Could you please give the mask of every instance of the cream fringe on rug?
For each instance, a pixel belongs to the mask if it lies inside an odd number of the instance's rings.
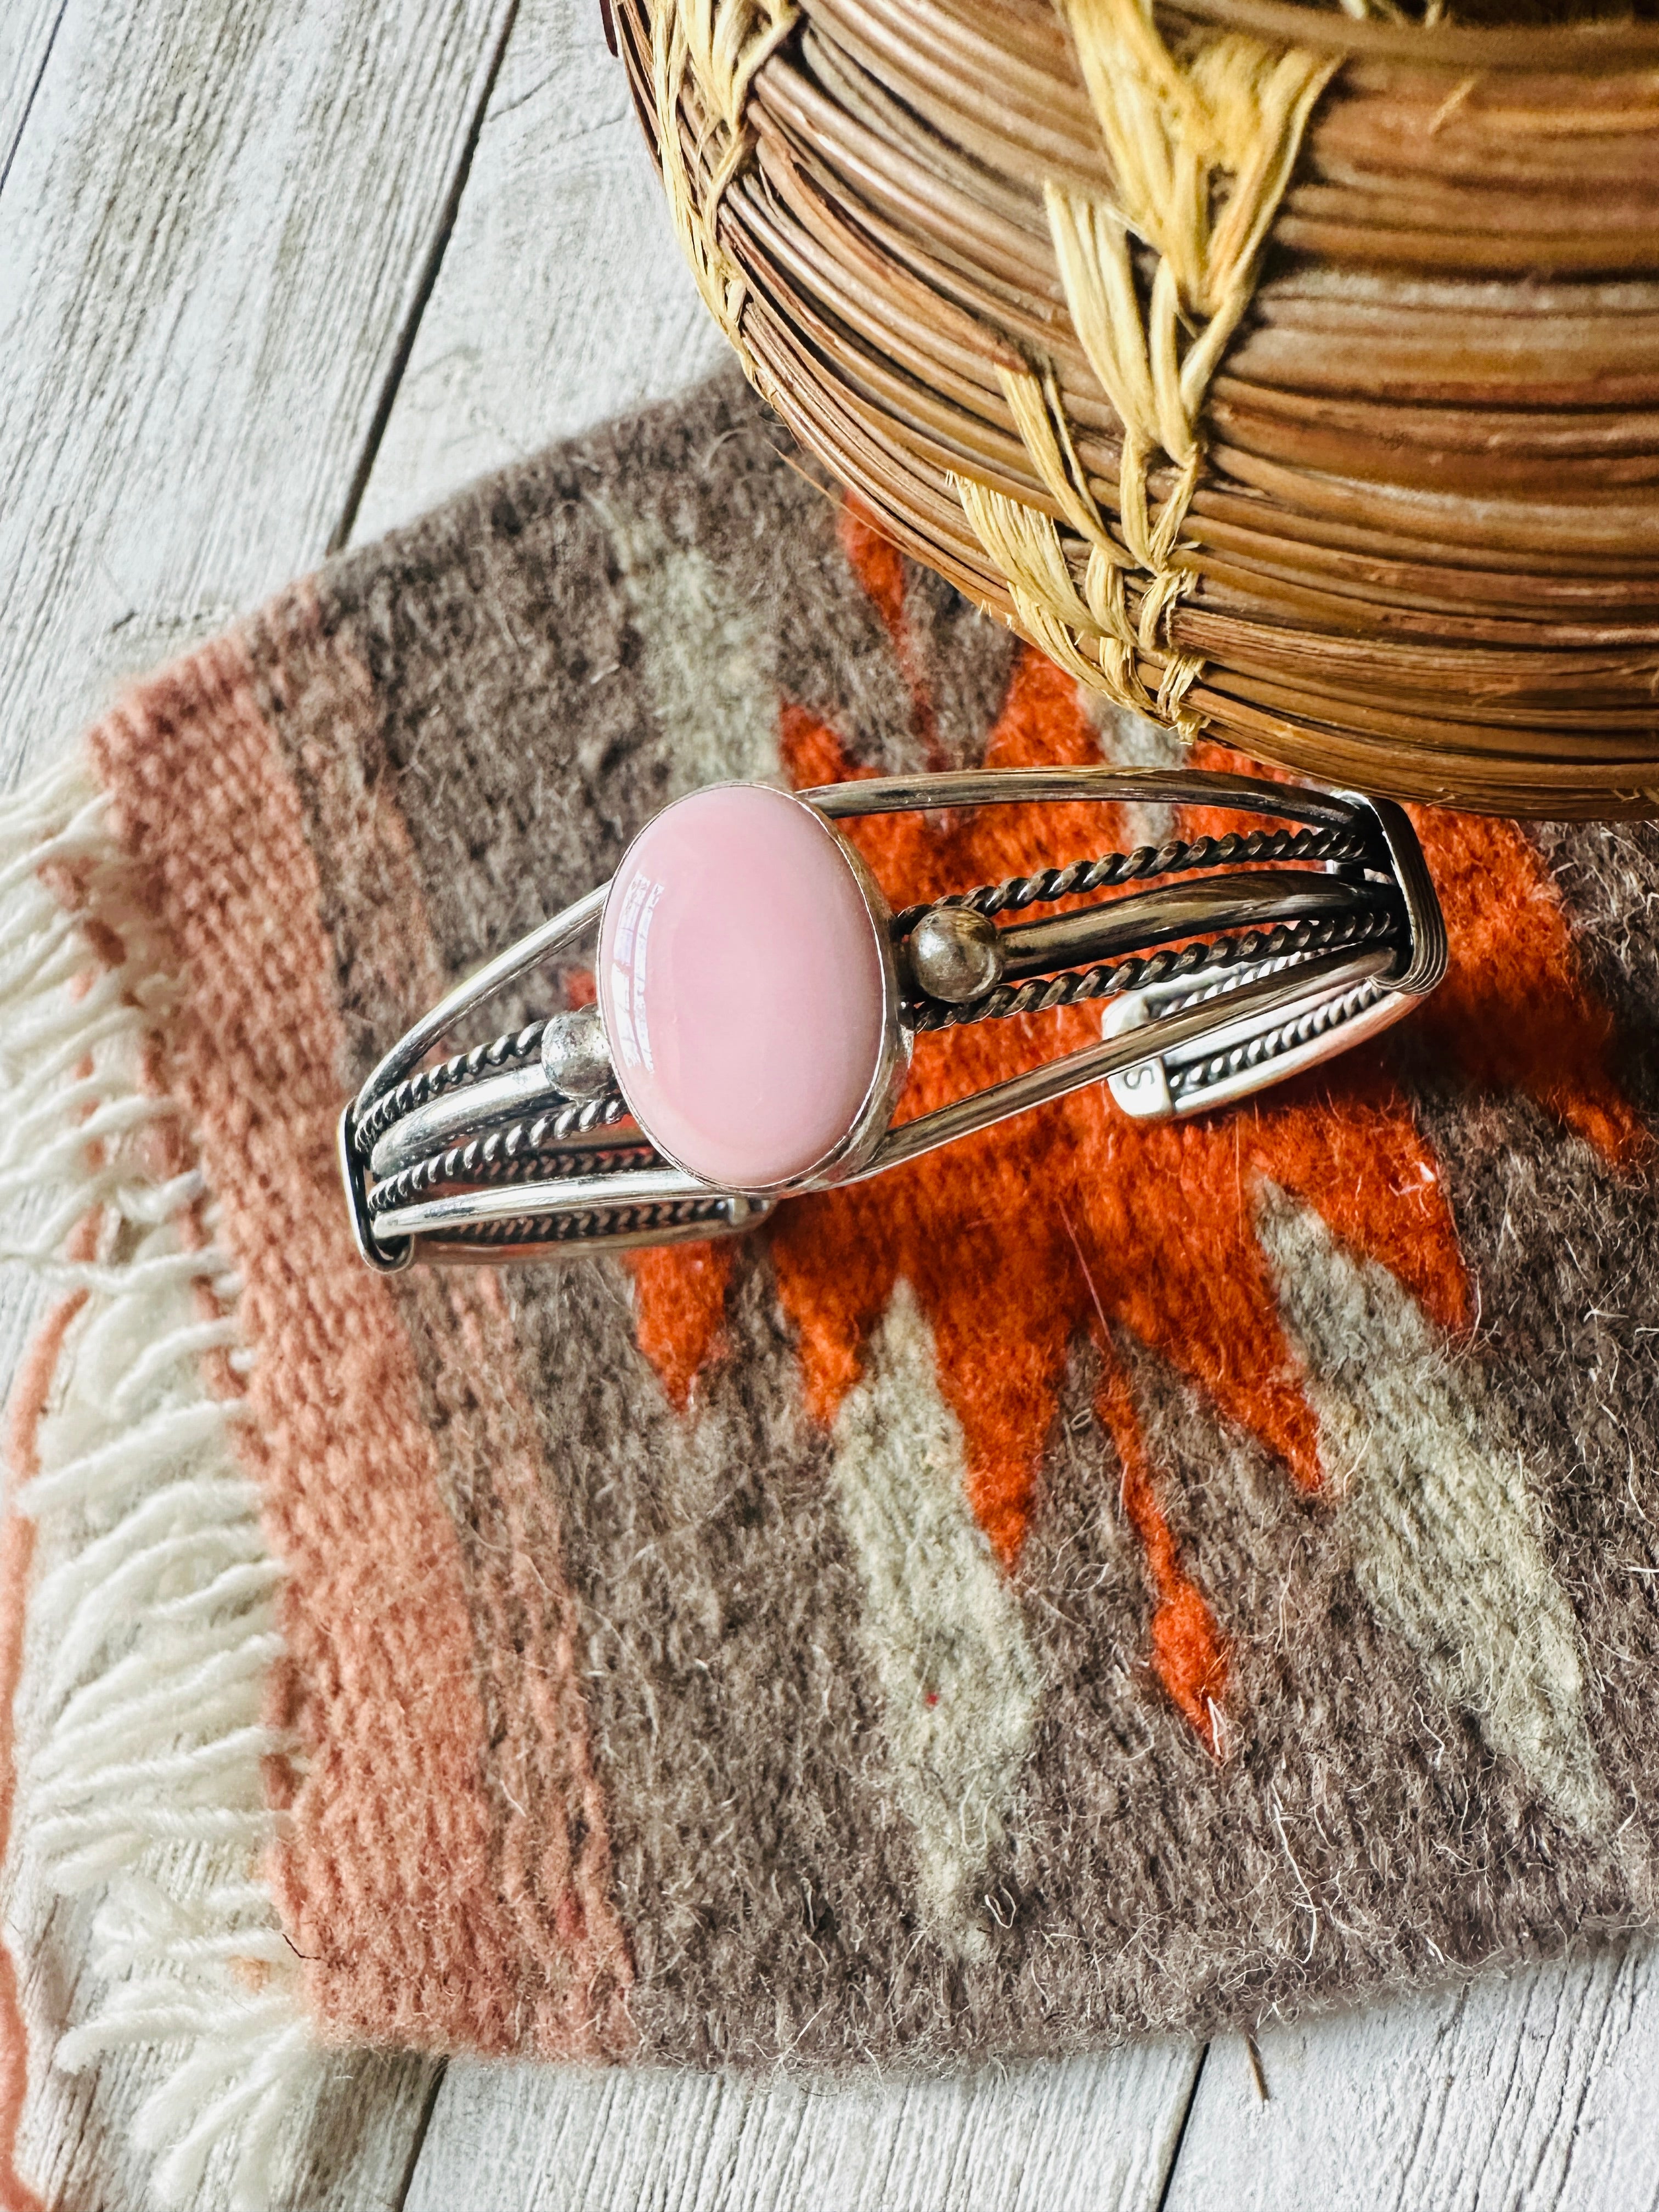
[[[131,896],[130,868],[108,835],[104,801],[81,776],[61,776],[9,802],[0,819],[0,1199],[9,1224],[0,1256],[27,1267],[59,1295],[14,1389],[11,1516],[9,1605],[25,1616],[10,1635],[15,1802],[7,1881],[11,1896],[100,1893],[88,1964],[103,1988],[94,2010],[58,2040],[54,2063],[70,2070],[95,2066],[123,2045],[167,2045],[168,2069],[137,2110],[134,2139],[156,2156],[151,2186],[169,2204],[190,2199],[211,2174],[211,2202],[252,2212],[269,2203],[284,2122],[315,2089],[322,2057],[299,2004],[296,1963],[259,1872],[280,1819],[268,1806],[261,1762],[283,1747],[264,1717],[267,1673],[281,1650],[273,1594],[278,1579],[230,1433],[241,1412],[235,1284],[213,1241],[215,1210],[161,1079],[156,1025],[170,995],[165,963]],[[16,2067],[7,2131],[15,2142],[24,2082]]]

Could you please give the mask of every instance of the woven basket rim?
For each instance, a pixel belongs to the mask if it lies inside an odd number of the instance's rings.
[[[1468,66],[1517,74],[1569,68],[1576,71],[1659,61],[1659,23],[1595,17],[1554,24],[1499,25],[1416,24],[1354,18],[1292,0],[1172,0],[1167,13],[1292,45],[1356,58],[1396,62],[1427,70]]]

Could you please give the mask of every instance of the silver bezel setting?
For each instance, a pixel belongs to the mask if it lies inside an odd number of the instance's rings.
[[[891,910],[863,859],[821,810],[799,794],[762,785],[810,817],[828,837],[860,894],[876,949],[882,986],[882,1018],[876,1065],[853,1127],[807,1167],[784,1179],[732,1187],[743,1196],[759,1199],[797,1194],[848,1179],[864,1164],[884,1133],[909,1064],[910,1038],[901,1020],[902,1000],[891,934]],[[606,1023],[605,1029],[616,1082],[637,1123],[658,1154],[684,1174],[696,1178],[696,1172],[653,1133],[634,1104]],[[626,879],[630,859],[646,832],[644,829],[631,841],[606,889],[606,904],[617,884]],[[756,787],[729,778],[670,803],[676,807],[710,792]],[[605,1021],[604,992],[598,997],[601,1022]],[[653,827],[670,809],[665,807],[645,829]],[[598,923],[603,934],[604,908]]]

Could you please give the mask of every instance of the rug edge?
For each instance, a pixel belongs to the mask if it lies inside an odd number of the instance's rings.
[[[281,1649],[274,1601],[279,1571],[265,1544],[254,1489],[235,1461],[232,1432],[240,1413],[234,1279],[213,1238],[215,1205],[159,1073],[159,1025],[176,990],[107,819],[108,802],[82,757],[0,806],[0,1207],[33,1200],[33,1218],[0,1251],[59,1292],[21,1362],[12,1399],[5,1575],[0,1585],[0,1811],[6,1889],[98,1894],[88,1962],[100,1989],[90,2014],[59,2039],[51,2063],[77,2072],[125,2045],[165,2041],[173,2062],[131,2119],[134,2147],[153,2154],[152,2189],[166,2203],[191,2196],[213,2161],[237,2212],[263,2212],[276,2181],[273,2154],[295,2108],[313,2093],[322,2059],[262,1858],[280,1829],[268,1786],[270,1764],[289,1748],[264,1711]],[[0,2023],[9,2045],[0,2083],[0,2185],[21,2208],[40,2202],[16,2169],[30,2075],[24,2009],[14,1998]],[[130,1640],[110,1640],[99,1598],[112,1572],[143,1593]]]

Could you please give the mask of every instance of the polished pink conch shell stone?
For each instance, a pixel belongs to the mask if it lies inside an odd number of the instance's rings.
[[[857,1127],[885,1058],[884,970],[875,920],[847,848],[821,817],[789,795],[762,786],[729,785],[697,792],[669,805],[644,829],[625,855],[605,904],[599,943],[597,994],[617,1082],[639,1126],[658,1149],[692,1174],[726,1188],[753,1192],[804,1176],[824,1161]]]

